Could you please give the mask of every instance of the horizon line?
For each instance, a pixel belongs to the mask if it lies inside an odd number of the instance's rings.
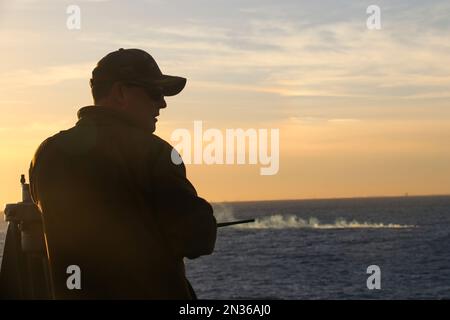
[[[407,194],[403,195],[390,195],[368,196],[359,196],[337,197],[311,198],[294,198],[278,199],[256,200],[242,200],[210,201],[210,203],[218,203],[216,204],[225,203],[234,203],[257,202],[266,202],[299,201],[304,201],[339,200],[365,199],[369,199],[392,198],[409,198],[432,197],[450,197],[450,194],[426,194],[412,195]]]
[[[450,197],[450,194],[426,194],[412,195],[407,194],[403,195],[390,195],[368,196],[360,196],[338,197],[312,198],[295,198],[279,199],[257,200],[242,200],[220,201],[207,201],[212,204],[233,203],[238,203],[261,202],[274,202],[297,201],[324,201],[335,200],[370,199],[393,198],[415,198],[438,197]],[[4,213],[4,209],[0,209],[0,213]]]

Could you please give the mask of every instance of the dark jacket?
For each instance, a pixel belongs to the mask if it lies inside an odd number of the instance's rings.
[[[175,165],[171,160],[172,147],[166,142],[145,129],[140,127],[124,112],[107,107],[89,106],[78,110],[79,120],[73,128],[60,132],[44,141],[38,149],[30,167],[30,186],[33,199],[42,212],[56,299],[98,298],[177,299],[188,299],[193,297],[185,276],[183,257],[193,258],[213,253],[216,237],[216,223],[210,203],[197,196],[195,189],[187,179],[184,165]],[[67,288],[67,268],[72,264],[81,268],[81,290]]]

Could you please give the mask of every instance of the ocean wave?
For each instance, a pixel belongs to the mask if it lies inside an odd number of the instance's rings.
[[[286,215],[286,216],[278,214],[266,217],[257,218],[254,223],[243,224],[234,226],[234,228],[243,229],[285,229],[289,228],[306,229],[363,229],[367,228],[376,229],[382,228],[397,229],[415,228],[415,225],[406,225],[387,223],[359,222],[355,220],[349,221],[343,218],[337,218],[333,224],[323,224],[316,218],[312,217],[306,220],[293,215]]]

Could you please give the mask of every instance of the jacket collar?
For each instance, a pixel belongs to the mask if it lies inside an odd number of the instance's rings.
[[[119,110],[111,107],[99,106],[95,106],[85,106],[78,110],[77,115],[79,120],[76,124],[81,123],[87,120],[92,122],[97,123],[109,124],[118,122],[123,124],[145,129],[137,122],[125,111]]]

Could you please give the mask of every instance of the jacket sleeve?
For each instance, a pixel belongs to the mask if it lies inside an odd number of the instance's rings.
[[[166,143],[156,162],[152,175],[152,185],[151,196],[157,217],[167,241],[172,248],[176,255],[192,259],[204,255],[212,254],[215,245],[217,229],[216,220],[213,214],[213,210],[210,204],[205,200],[197,195],[196,190],[187,178],[184,164],[174,164],[171,160],[172,147]]]

